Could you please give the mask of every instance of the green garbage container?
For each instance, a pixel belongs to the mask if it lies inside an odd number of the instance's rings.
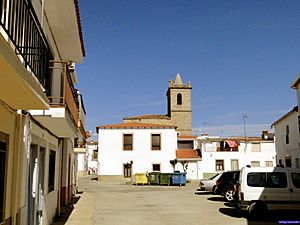
[[[159,181],[160,172],[150,172],[148,175],[148,183],[151,185],[159,185],[160,182]]]
[[[171,180],[172,174],[170,173],[161,173],[160,176],[160,185],[169,185],[171,184]]]

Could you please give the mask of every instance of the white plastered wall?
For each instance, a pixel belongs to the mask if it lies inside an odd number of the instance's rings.
[[[123,176],[123,163],[129,163],[132,159],[133,163],[132,170],[133,174],[143,172],[152,172],[152,164],[161,164],[161,172],[173,172],[173,169],[169,161],[175,159],[175,150],[177,147],[177,135],[174,129],[99,129],[99,137],[98,141],[99,145],[98,160],[99,158],[99,166],[98,175],[116,175]],[[133,151],[123,151],[123,133],[133,133]],[[151,150],[151,133],[156,134],[161,134],[161,150]]]

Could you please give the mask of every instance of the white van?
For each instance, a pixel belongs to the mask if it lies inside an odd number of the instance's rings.
[[[263,215],[270,210],[291,210],[300,209],[300,169],[285,168],[277,167],[245,167],[241,169],[239,181],[238,193],[239,201],[239,208],[248,212],[250,217],[255,216]]]

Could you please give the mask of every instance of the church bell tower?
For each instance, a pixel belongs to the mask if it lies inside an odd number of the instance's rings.
[[[192,135],[192,119],[191,96],[191,90],[192,88],[190,82],[186,83],[188,84],[183,84],[180,74],[178,73],[176,76],[175,81],[171,80],[169,81],[169,85],[167,93],[168,111],[168,115],[171,119],[172,123],[176,126],[177,126],[177,131],[178,131],[180,135]]]

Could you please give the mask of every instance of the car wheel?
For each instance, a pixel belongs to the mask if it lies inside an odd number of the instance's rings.
[[[248,212],[248,219],[251,220],[262,220],[267,217],[268,209],[265,203],[261,202],[253,202],[250,206]]]
[[[216,194],[216,186],[215,184],[212,188],[212,193],[215,194]]]
[[[227,188],[224,193],[224,198],[225,196],[226,201],[231,202],[235,201],[234,200],[234,189],[232,188]]]

